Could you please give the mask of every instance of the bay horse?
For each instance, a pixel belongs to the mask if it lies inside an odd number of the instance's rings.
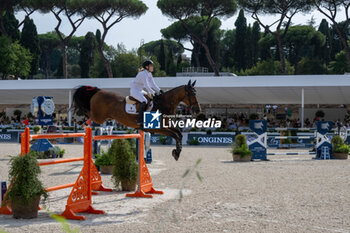
[[[98,124],[102,124],[108,119],[113,119],[126,126],[131,128],[140,129],[140,127],[137,123],[138,114],[130,114],[125,111],[126,98],[125,97],[113,92],[103,90],[96,87],[85,86],[81,86],[75,90],[73,97],[73,107],[76,114],[80,116],[85,115],[91,118],[91,120]],[[174,115],[177,107],[181,101],[191,108],[190,109],[192,115],[197,114],[201,111],[200,106],[197,100],[195,86],[196,80],[192,84],[190,79],[188,84],[177,87],[165,92],[162,94],[154,96],[153,101],[153,107],[151,111],[155,111],[159,110],[160,113],[167,115]],[[160,134],[165,136],[169,136],[175,139],[176,143],[176,148],[171,152],[176,161],[178,160],[182,149],[182,134],[180,130],[176,128],[165,128],[161,127],[160,129],[142,129],[143,131]]]

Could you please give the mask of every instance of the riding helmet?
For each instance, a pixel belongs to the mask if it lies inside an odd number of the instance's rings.
[[[146,67],[150,65],[154,65],[153,61],[151,60],[147,60],[143,62],[142,66],[145,70],[146,68]]]

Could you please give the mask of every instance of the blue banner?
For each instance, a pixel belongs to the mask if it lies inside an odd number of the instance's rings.
[[[267,122],[264,120],[249,120],[250,128],[255,134],[254,135],[250,135],[250,137],[247,137],[247,142],[249,146],[249,150],[253,153],[252,156],[252,160],[259,159],[264,160],[268,159],[266,157],[267,150],[266,148],[267,132]]]
[[[333,122],[331,121],[321,121],[317,123],[317,132],[323,135],[327,134],[332,128],[333,124]]]
[[[250,128],[252,131],[259,135],[261,135],[267,132],[267,124],[265,120],[250,120],[249,122]]]
[[[19,140],[19,132],[1,132],[0,130],[0,143],[17,143]]]
[[[199,146],[200,145],[205,145],[224,146],[230,145],[234,142],[235,136],[236,135],[224,134],[215,134],[211,135],[205,134],[194,134],[190,133],[189,135],[188,133],[188,139],[187,144],[191,144],[191,143],[195,145],[197,141]]]

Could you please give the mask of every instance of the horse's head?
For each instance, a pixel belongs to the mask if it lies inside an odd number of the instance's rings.
[[[191,114],[197,114],[201,112],[201,109],[199,104],[197,100],[195,87],[194,89],[194,87],[196,82],[195,80],[192,84],[190,79],[188,83],[188,84],[184,86],[185,92],[185,96],[183,100],[181,101],[183,102],[188,106],[189,106],[191,110]]]

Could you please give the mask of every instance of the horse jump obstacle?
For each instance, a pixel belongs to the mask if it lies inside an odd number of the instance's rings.
[[[266,126],[266,121],[250,121],[250,128],[255,134],[257,138],[250,142],[248,142],[249,146],[253,153],[252,159],[258,159],[267,160],[266,155],[307,155],[307,154],[311,155],[316,154],[316,158],[330,158],[331,149],[331,145],[330,141],[327,136],[328,132],[332,130],[332,122],[328,122],[326,121],[322,122],[318,122],[316,135],[314,136],[270,136],[270,138],[279,139],[316,139],[316,152],[310,152],[292,153],[294,152],[286,153],[266,153],[267,145],[266,141],[268,136]],[[276,128],[276,130],[282,131],[288,128]],[[305,131],[310,129],[304,128],[299,129]]]
[[[290,153],[286,152],[288,153],[267,153],[267,155],[316,155],[316,152],[288,152]]]
[[[66,210],[60,215],[68,219],[79,220],[85,220],[85,217],[76,215],[76,214],[81,212],[97,214],[105,214],[105,212],[101,210],[95,210],[92,206],[92,200],[91,195],[96,193],[91,191],[112,191],[112,189],[107,189],[103,187],[101,177],[92,160],[92,140],[99,140],[123,139],[134,138],[139,138],[140,148],[143,148],[143,144],[144,136],[142,130],[140,134],[118,135],[106,135],[93,137],[91,128],[87,126],[85,133],[37,135],[30,135],[29,128],[26,128],[21,137],[21,154],[22,156],[29,153],[29,145],[30,139],[40,139],[44,138],[49,139],[79,137],[84,137],[84,157],[52,160],[38,163],[41,166],[80,161],[84,161],[83,167],[79,176],[76,182],[71,184],[65,184],[47,188],[47,192],[73,187],[70,195],[67,201]],[[145,193],[150,193],[163,194],[163,191],[156,191],[153,187],[152,181],[146,164],[143,157],[143,150],[139,148],[139,159],[138,190],[133,194],[126,195],[129,197],[151,197],[153,196]],[[9,215],[13,213],[10,206],[7,202],[6,204],[0,207],[0,214],[5,214]]]
[[[139,134],[119,135],[106,135],[94,136],[94,140],[105,140],[120,139],[135,138],[139,139],[138,154],[138,187],[135,193],[133,194],[126,194],[127,197],[141,197],[150,198],[154,197],[150,194],[162,194],[165,192],[155,190],[153,186],[151,177],[148,170],[146,163],[144,159],[144,132],[139,130]]]

